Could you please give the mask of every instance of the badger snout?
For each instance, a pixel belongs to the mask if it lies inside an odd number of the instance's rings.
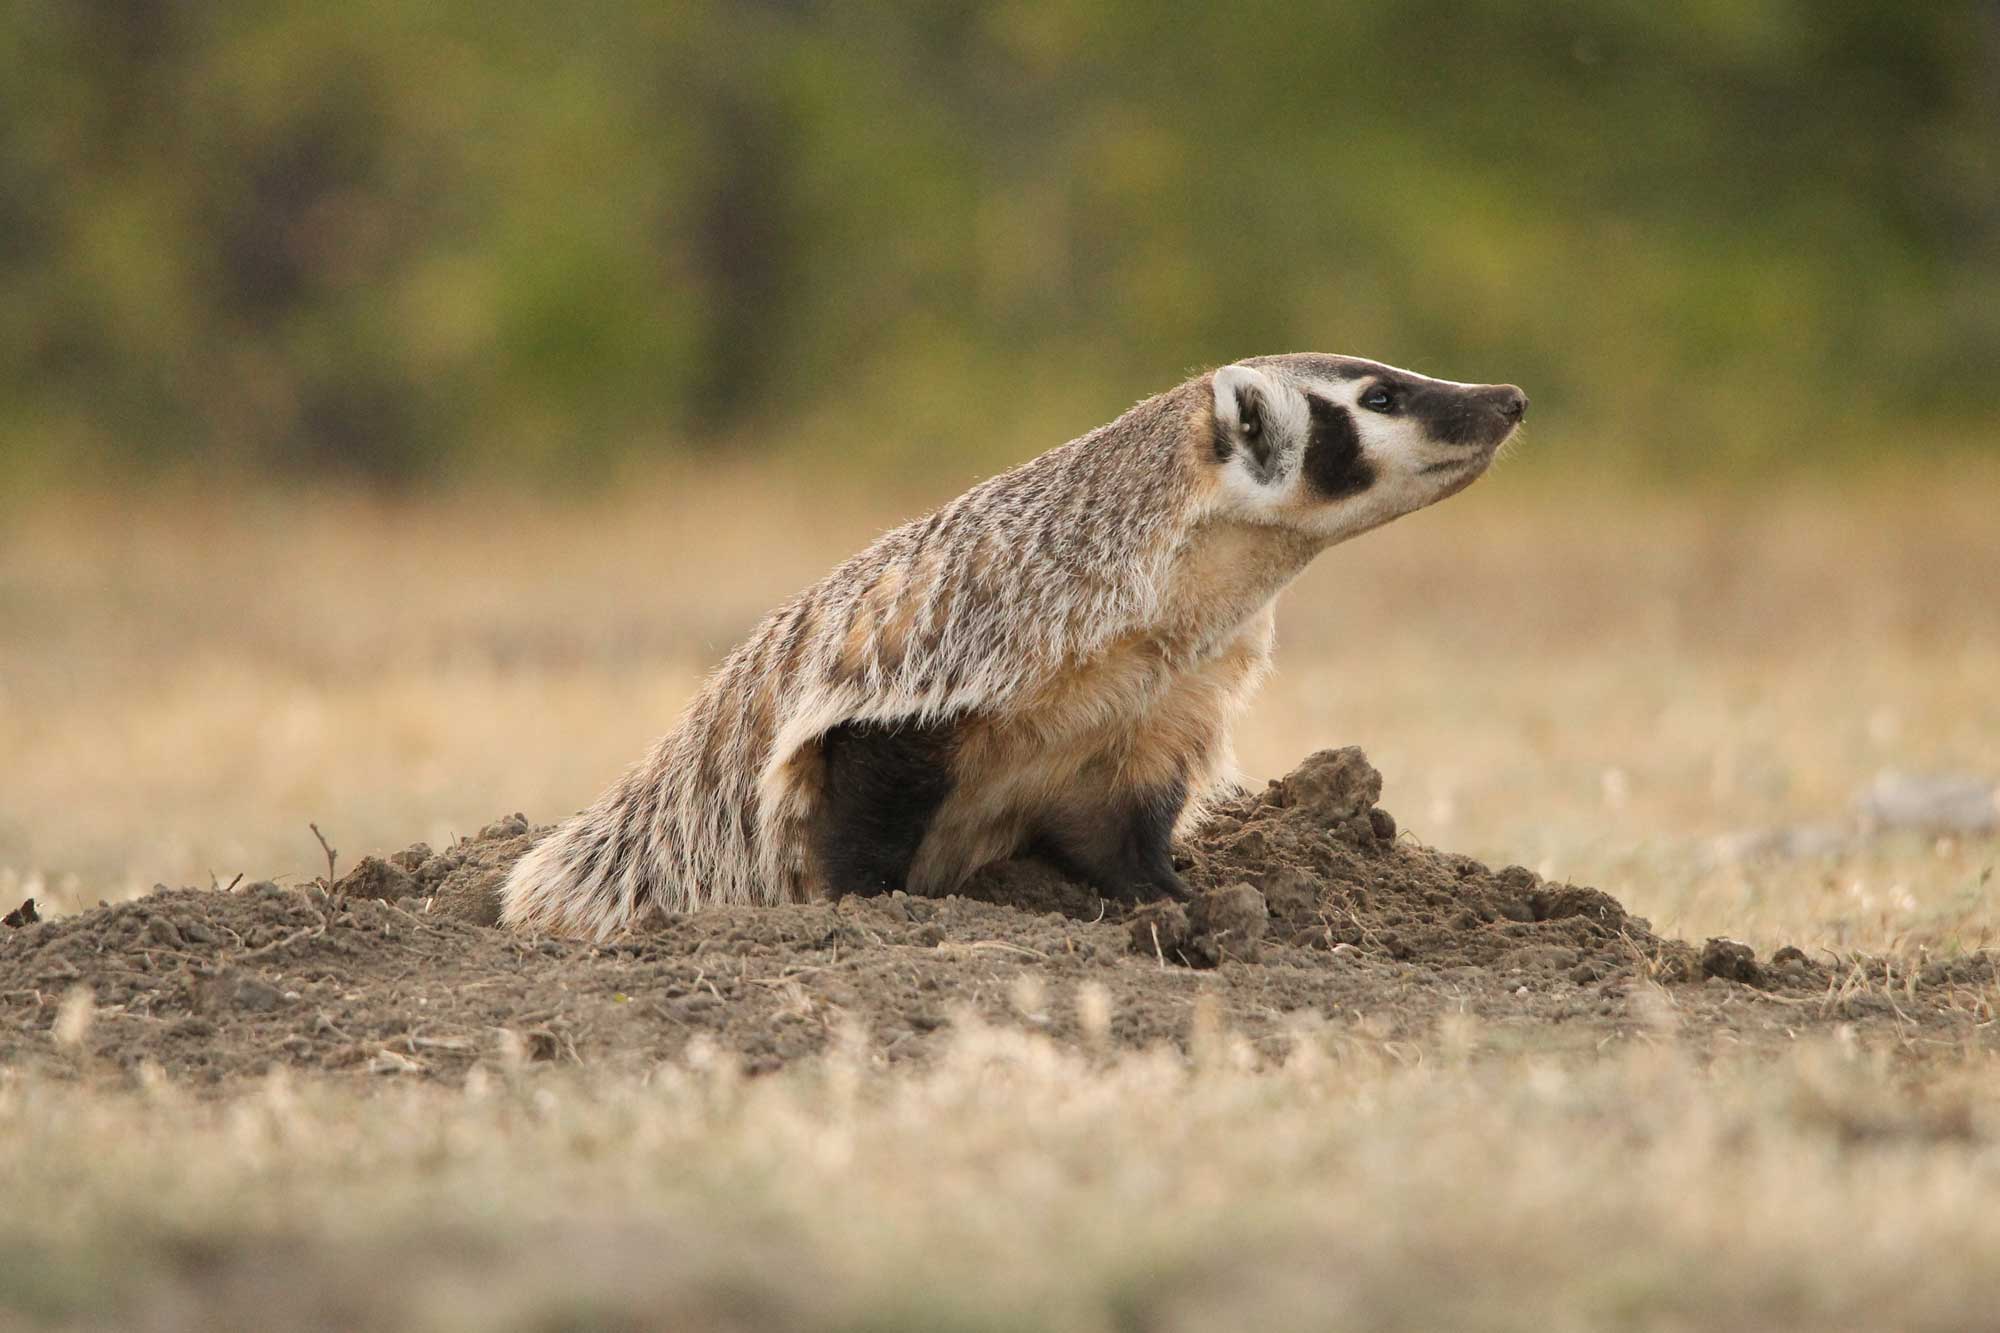
[[[1456,386],[1418,400],[1415,406],[1427,425],[1431,440],[1446,447],[1493,449],[1506,439],[1524,418],[1528,404],[1527,394],[1515,385]]]
[[[1481,386],[1467,393],[1462,413],[1466,419],[1461,431],[1476,443],[1497,445],[1524,419],[1528,405],[1528,398],[1524,391],[1511,384]]]

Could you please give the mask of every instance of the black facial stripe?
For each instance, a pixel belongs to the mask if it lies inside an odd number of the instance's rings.
[[[1462,395],[1444,391],[1430,391],[1413,396],[1410,411],[1422,420],[1430,437],[1438,443],[1453,446],[1476,443],[1481,437],[1478,418],[1482,415],[1476,406]]]
[[[1310,485],[1322,498],[1337,499],[1358,494],[1368,489],[1375,479],[1374,469],[1363,456],[1360,438],[1350,414],[1346,409],[1318,396],[1308,396],[1311,418],[1311,433],[1303,461],[1303,471]]]
[[[1421,420],[1429,437],[1437,443],[1448,446],[1489,445],[1503,437],[1512,427],[1513,421],[1501,415],[1491,394],[1479,389],[1456,389],[1441,386],[1421,389],[1411,394],[1406,407],[1408,414]]]

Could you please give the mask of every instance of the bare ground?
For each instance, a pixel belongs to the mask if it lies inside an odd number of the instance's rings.
[[[636,1070],[683,1056],[692,1041],[733,1053],[755,1074],[820,1052],[854,1024],[892,1062],[931,1057],[959,1014],[1028,1024],[1065,1043],[1184,1047],[1205,1029],[1234,1032],[1264,1059],[1280,1060],[1304,1026],[1362,1022],[1381,1040],[1421,1042],[1451,1015],[1470,1016],[1502,1039],[1512,1029],[1539,1049],[1583,1051],[1646,1033],[1668,1004],[1678,1023],[1739,1046],[1790,1043],[1804,1028],[1838,1023],[1936,1047],[1989,1043],[1993,960],[1981,951],[1900,971],[1893,961],[1782,949],[1763,959],[1735,942],[1664,940],[1607,894],[1418,845],[1377,804],[1382,780],[1357,749],[1319,752],[1283,780],[1221,808],[1180,853],[1196,901],[1123,911],[1037,862],[1002,863],[944,900],[892,896],[781,908],[719,909],[656,921],[605,943],[525,936],[495,926],[497,882],[540,832],[515,815],[440,853],[422,845],[362,862],[333,884],[294,888],[263,881],[235,891],[178,889],[0,933],[0,1065],[60,1074],[135,1075],[147,1064],[193,1080],[228,1084],[287,1067],[456,1079],[481,1062],[557,1061]]]

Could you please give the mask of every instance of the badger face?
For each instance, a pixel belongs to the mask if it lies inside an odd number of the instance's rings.
[[[1354,358],[1297,355],[1261,358],[1224,367],[1214,373],[1213,459],[1221,471],[1220,500],[1236,517],[1289,526],[1328,542],[1343,540],[1460,491],[1481,476],[1525,415],[1528,398],[1517,386],[1453,383]]]

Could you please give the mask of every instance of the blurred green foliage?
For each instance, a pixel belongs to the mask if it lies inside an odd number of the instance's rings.
[[[0,436],[11,480],[118,476],[176,463],[247,476],[340,472],[391,481],[480,470],[537,478],[572,476],[636,451],[862,451],[959,472],[1053,442],[1203,364],[1298,347],[1356,352],[1455,378],[1517,380],[1536,395],[1536,423],[1594,452],[1676,470],[1948,441],[1995,448],[2000,399],[2000,7],[1989,0],[1356,0],[1324,6],[1095,0],[1047,4],[353,0],[341,5],[159,0],[17,0],[0,10]]]

